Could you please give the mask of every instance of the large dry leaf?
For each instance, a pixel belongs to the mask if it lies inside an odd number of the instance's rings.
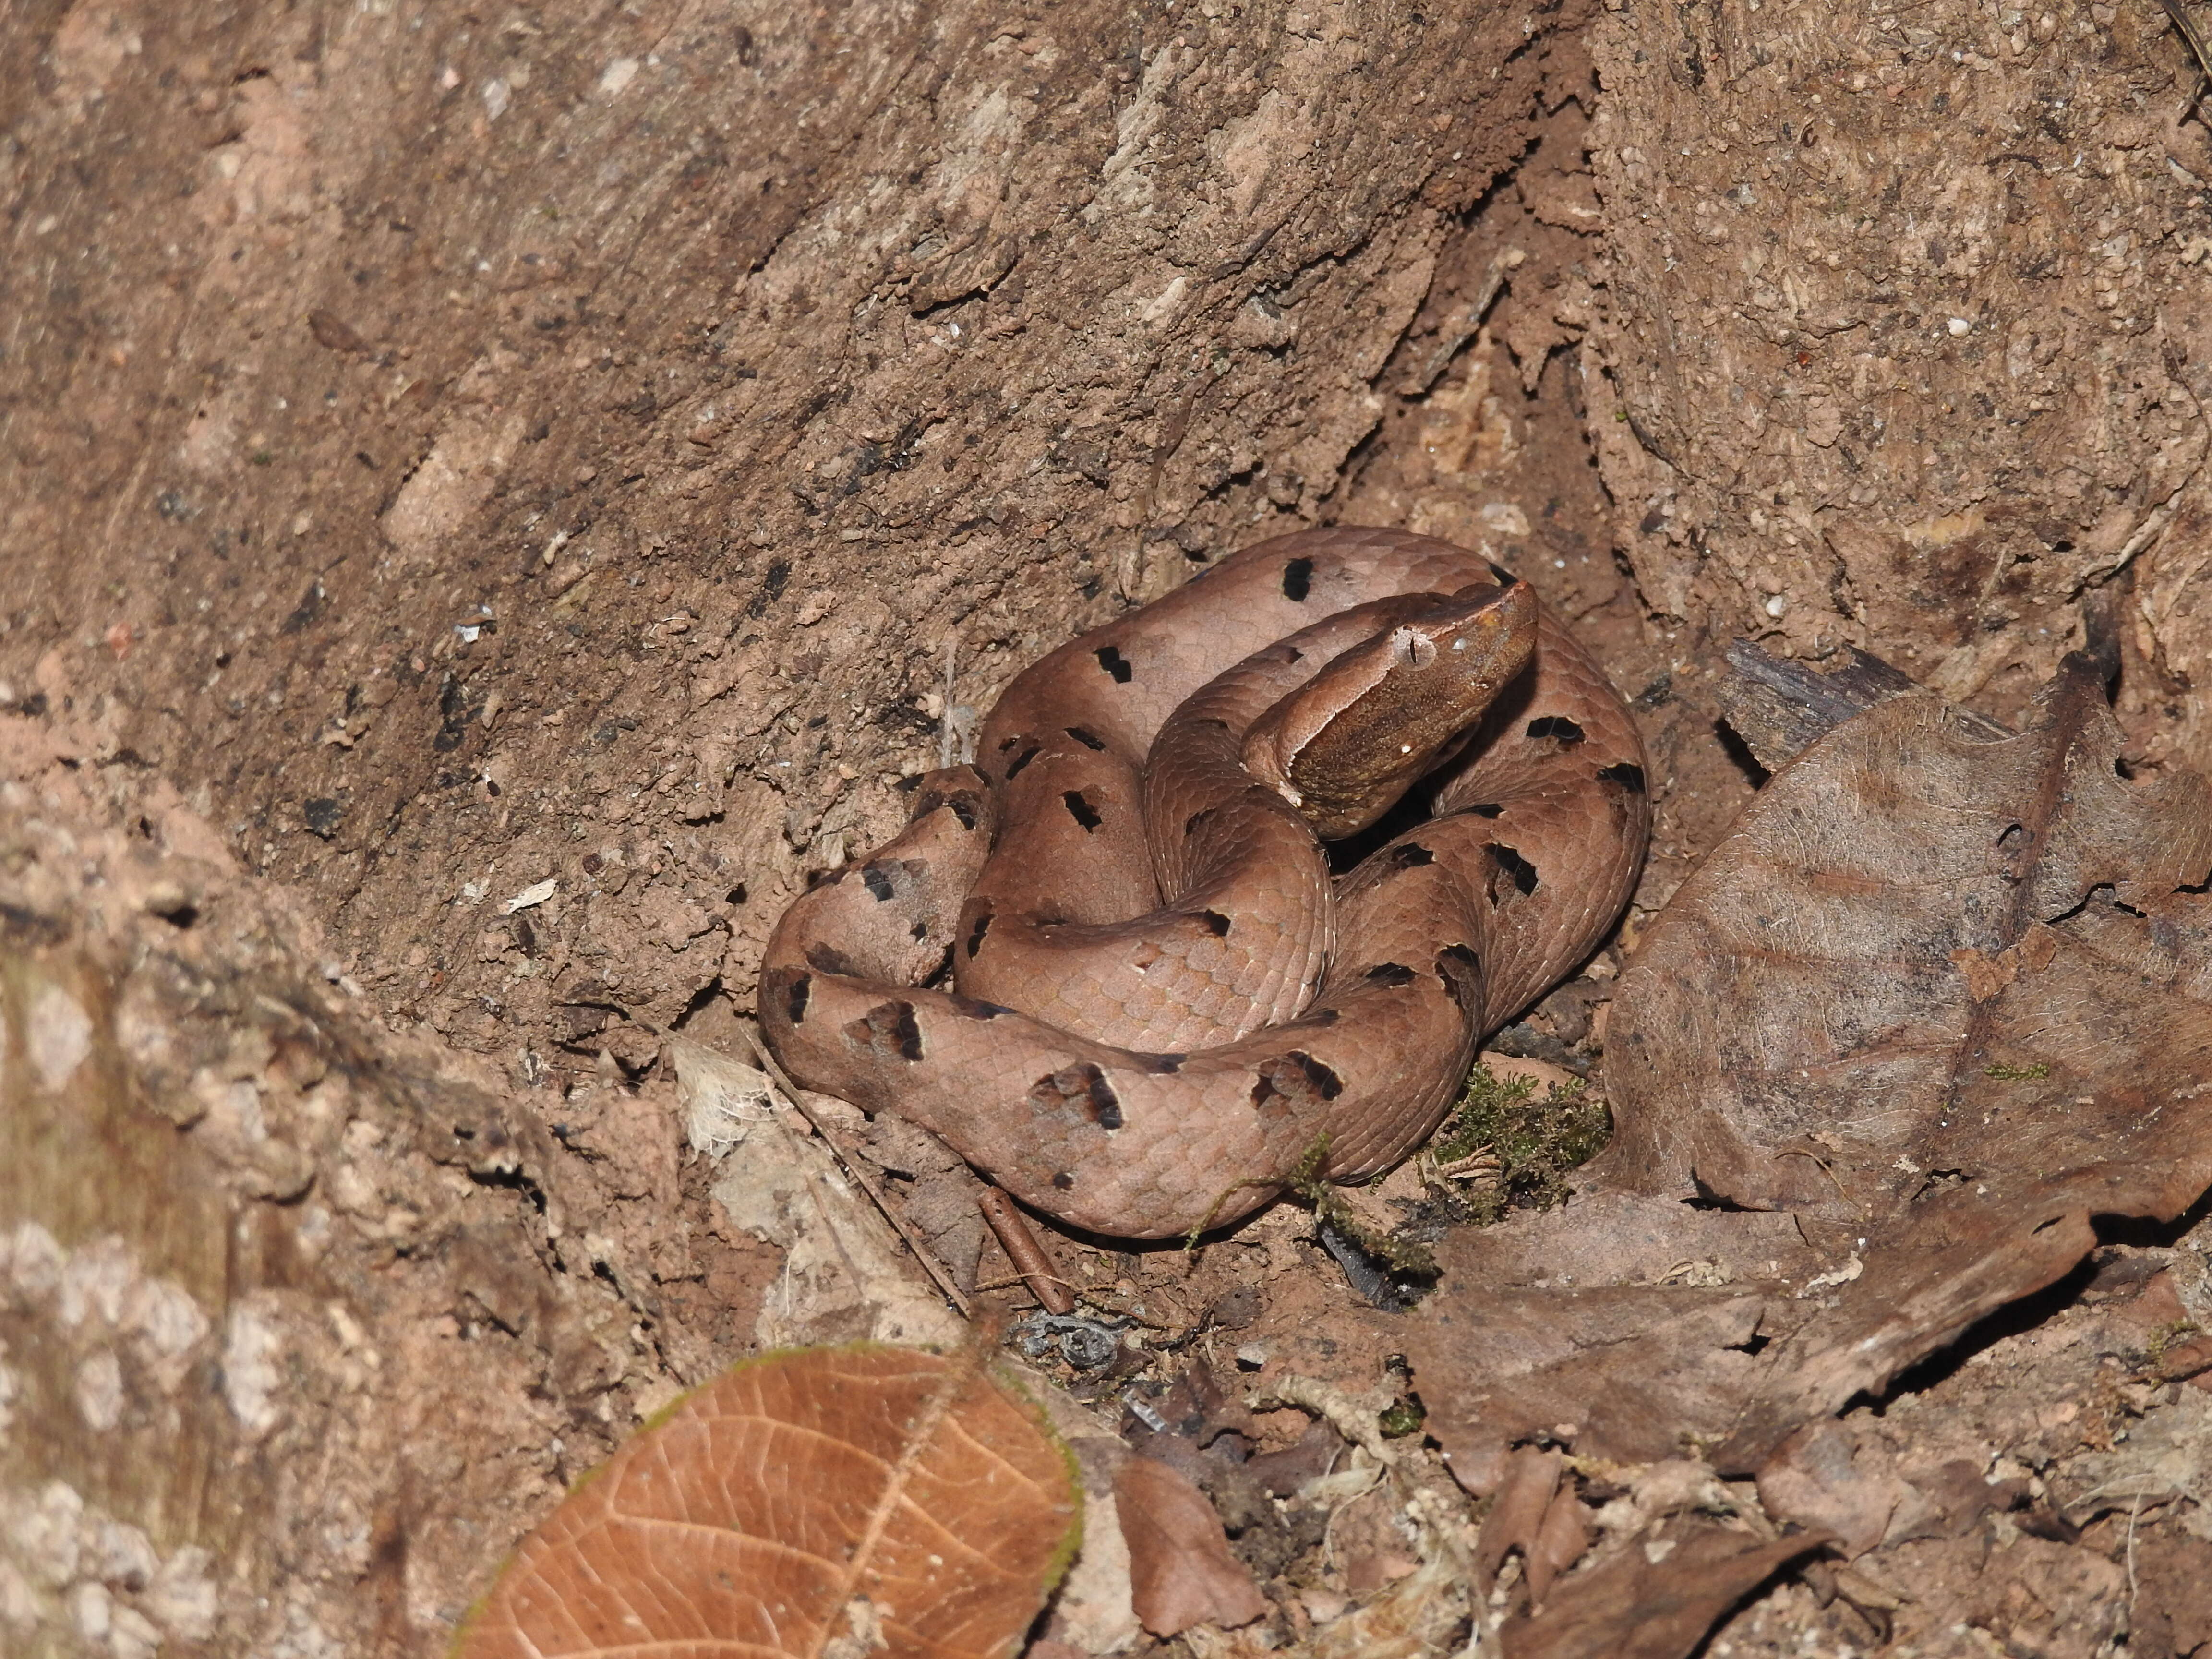
[[[740,1366],[690,1395],[665,1420],[632,1438],[526,1540],[459,1638],[457,1659],[526,1659],[651,1652],[672,1659],[792,1655],[994,1656],[1012,1653],[1075,1547],[1077,1503],[1071,1464],[1033,1407],[1001,1388],[972,1361],[865,1345],[777,1354]]]
[[[2089,1246],[2095,1214],[2171,1218],[2212,1182],[2212,789],[2186,773],[2136,783],[2121,775],[2118,735],[2090,666],[2072,659],[2021,733],[1996,738],[1924,696],[1899,698],[1844,724],[1778,773],[1668,906],[1623,977],[1610,1022],[1607,1079],[1620,1129],[1601,1171],[1614,1184],[1846,1224],[1868,1242],[1864,1270],[1830,1311],[1762,1357],[1763,1380],[1717,1462],[1753,1469],[1803,1422],[1887,1381],[1994,1309],[2063,1277]]]
[[[2201,888],[2212,865],[2212,790],[2191,774],[2135,783],[2118,775],[2119,738],[2092,672],[2077,664],[2048,689],[2032,730],[1995,740],[1927,696],[1900,697],[1844,725],[1777,775],[1668,905],[1621,980],[1608,1031],[1607,1085],[1620,1129],[1605,1167],[1622,1186],[1861,1223],[1896,1214],[1943,1185],[1968,1188],[2008,1170],[2045,1177],[2093,1165],[2138,1164],[2141,1179],[2100,1188],[2096,1209],[2171,1214],[2179,1184],[2145,1161],[2212,1140],[2199,1097],[2212,1063],[2212,905]]]

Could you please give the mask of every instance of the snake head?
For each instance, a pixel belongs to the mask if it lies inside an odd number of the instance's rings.
[[[1377,821],[1471,729],[1528,661],[1534,644],[1538,604],[1525,583],[1444,597],[1413,612],[1385,611],[1376,633],[1335,657],[1304,685],[1276,703],[1249,727],[1243,750],[1247,769],[1295,806],[1325,840],[1356,834]]]

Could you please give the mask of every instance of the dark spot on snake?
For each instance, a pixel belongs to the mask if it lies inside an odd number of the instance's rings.
[[[1081,727],[1067,727],[1066,731],[1066,735],[1094,751],[1103,751],[1107,744],[1094,734]]]
[[[974,959],[991,925],[994,914],[986,909],[977,915],[966,942],[966,954],[970,960]]]
[[[1004,775],[1009,782],[1033,759],[1038,751],[1037,746],[1033,744],[1023,751],[1008,763]]]
[[[952,994],[947,999],[955,1012],[965,1018],[981,1020],[990,1020],[1013,1011],[1000,1005]]]
[[[1468,813],[1487,819],[1495,819],[1500,816],[1504,809],[1501,804],[1486,804],[1471,806],[1463,810]]]
[[[1475,951],[1465,945],[1455,943],[1439,951],[1435,960],[1436,969],[1448,994],[1464,1013],[1473,1006],[1479,986],[1480,959]]]
[[[889,874],[878,865],[872,864],[862,870],[864,885],[878,902],[887,902],[894,896],[895,890]]]
[[[1086,1061],[1039,1078],[1027,1093],[1028,1104],[1045,1112],[1080,1103],[1095,1122],[1111,1131],[1122,1126],[1119,1101],[1099,1066]]]
[[[1062,1171],[1055,1174],[1051,1180],[1051,1183],[1055,1189],[1062,1191],[1072,1190],[1075,1184],[1074,1177],[1070,1172]]]
[[[1103,670],[1119,684],[1127,684],[1132,679],[1133,667],[1115,647],[1109,645],[1097,649],[1095,654]]]
[[[1536,889],[1539,880],[1537,869],[1514,848],[1494,842],[1487,844],[1486,849],[1498,869],[1510,878],[1515,887],[1523,895],[1532,894]]]
[[[1585,733],[1577,723],[1564,716],[1544,716],[1531,720],[1526,729],[1526,735],[1531,738],[1554,738],[1564,744],[1579,743],[1584,740]]]
[[[790,1024],[796,1025],[802,1023],[811,996],[811,976],[802,973],[793,978],[786,989],[786,1012]]]
[[[849,977],[861,977],[859,968],[845,953],[833,946],[823,943],[808,946],[805,954],[809,964],[820,972]]]
[[[955,815],[963,829],[973,830],[979,821],[975,799],[972,792],[964,790],[956,793],[948,793],[939,788],[933,787],[921,793],[917,798],[912,814],[914,820],[918,820],[939,810],[949,808]]]
[[[1069,813],[1087,833],[1095,832],[1103,821],[1101,815],[1079,790],[1063,793],[1062,800]]]
[[[1309,597],[1314,565],[1313,559],[1302,557],[1291,561],[1285,568],[1282,580],[1282,592],[1286,598],[1297,602],[1303,602]]]
[[[1200,825],[1216,815],[1219,809],[1216,807],[1207,807],[1192,815],[1186,822],[1183,833],[1188,836],[1194,833]]]
[[[1196,913],[1196,916],[1214,937],[1225,937],[1231,930],[1231,921],[1230,917],[1217,911],[1207,909]]]
[[[1631,793],[1641,795],[1647,791],[1645,775],[1641,765],[1630,762],[1620,762],[1600,769],[1597,775],[1601,780],[1619,785]]]
[[[1416,977],[1414,970],[1402,964],[1393,963],[1384,963],[1375,966],[1367,970],[1365,977],[1370,982],[1390,988],[1402,987],[1411,983]]]
[[[1118,1098],[1103,1073],[1094,1066],[1086,1068],[1092,1073],[1088,1092],[1094,1119],[1102,1128],[1110,1131],[1118,1129],[1123,1126],[1124,1120]]]
[[[1408,842],[1394,848],[1389,854],[1389,862],[1394,868],[1401,869],[1432,865],[1435,856],[1430,848],[1415,842]]]
[[[1516,585],[1518,580],[1514,574],[1493,562],[1487,564],[1490,573],[1501,586],[1510,587]]]
[[[908,1062],[920,1061],[925,1055],[913,1004],[893,1000],[872,1008],[860,1018],[845,1028],[845,1036],[858,1048],[880,1054],[892,1054]]]
[[[1187,1054],[1169,1052],[1140,1056],[1150,1071],[1158,1074],[1174,1074],[1179,1072],[1184,1060],[1188,1058]]]
[[[1261,1109],[1271,1097],[1333,1100],[1343,1092],[1343,1079],[1331,1068],[1304,1051],[1292,1050],[1260,1067],[1250,1097],[1253,1107]]]

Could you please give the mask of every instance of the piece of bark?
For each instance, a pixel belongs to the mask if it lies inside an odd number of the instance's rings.
[[[1724,653],[1731,672],[1719,679],[1717,689],[1723,716],[1762,767],[1773,773],[1832,728],[1881,703],[1902,696],[1928,695],[1917,682],[1887,662],[1854,647],[1844,646],[1840,657],[1822,664],[1772,655],[1753,641],[1731,641]],[[2008,735],[2006,727],[1986,721],[1990,737]]]

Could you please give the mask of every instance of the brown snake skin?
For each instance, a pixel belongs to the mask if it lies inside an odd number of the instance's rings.
[[[1388,1168],[1426,1139],[1456,1096],[1482,1037],[1540,995],[1596,945],[1625,906],[1642,860],[1650,820],[1640,739],[1621,697],[1559,622],[1478,554],[1396,531],[1331,527],[1249,546],[1177,591],[1062,646],[1017,677],[981,731],[976,763],[925,776],[906,830],[796,900],[768,945],[759,1014],[771,1050],[799,1083],[927,1127],[1022,1201],[1076,1226],[1113,1236],[1158,1238],[1236,1221],[1269,1202],[1318,1146],[1328,1176],[1353,1180]],[[1357,641],[1371,660],[1428,673],[1433,634],[1454,668],[1469,662],[1461,636],[1502,676],[1529,653],[1462,750],[1424,781],[1433,813],[1334,881],[1308,821],[1270,782],[1270,757],[1350,742],[1396,763],[1387,720],[1409,720],[1404,769],[1429,763],[1434,718],[1331,690],[1313,670],[1358,678]],[[1451,607],[1459,634],[1438,634],[1423,618]],[[955,990],[932,988],[951,956]]]

